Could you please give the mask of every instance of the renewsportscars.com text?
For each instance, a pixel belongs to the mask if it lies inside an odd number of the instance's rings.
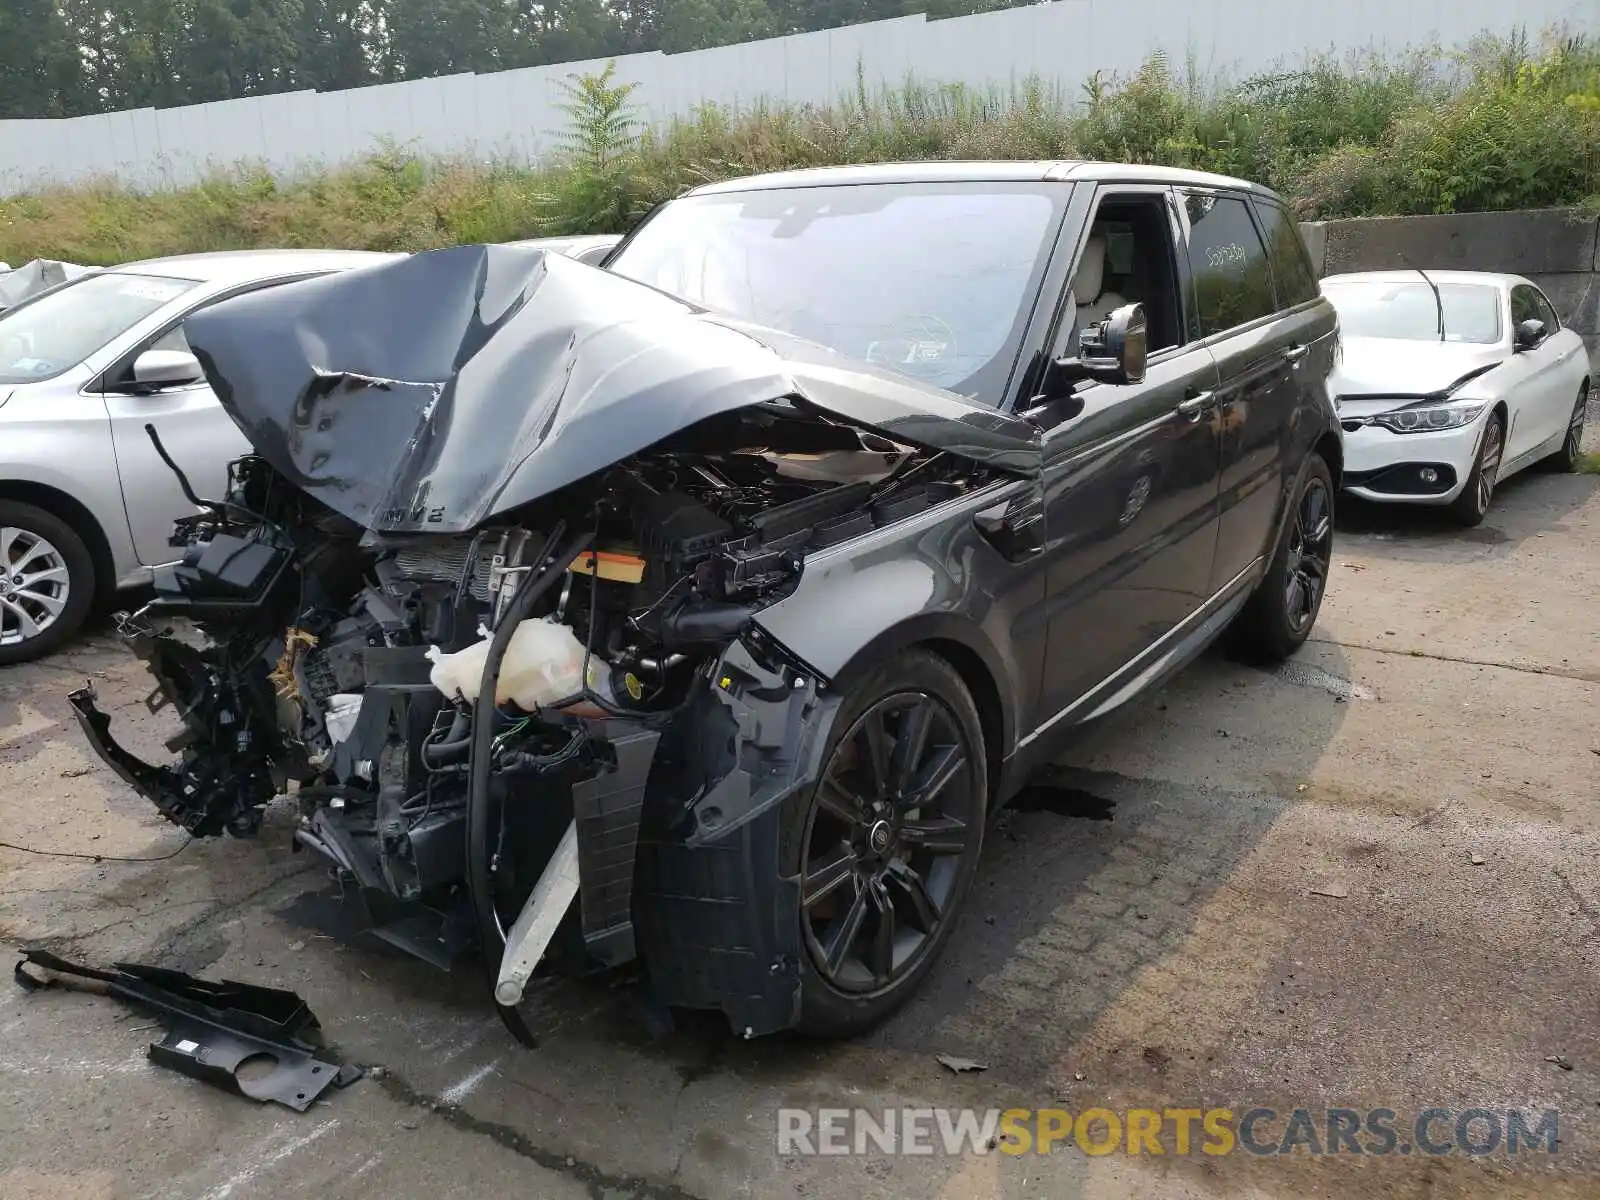
[[[1216,1108],[1185,1107],[1069,1110],[1056,1108],[989,1110],[902,1107],[889,1109],[787,1108],[778,1111],[777,1149],[780,1156],[893,1154],[918,1155],[979,1153],[992,1150],[1013,1155],[1070,1151],[1093,1155],[1256,1155],[1468,1156],[1554,1154],[1558,1143],[1559,1115],[1556,1110],[1428,1107],[1409,1115],[1391,1108]]]

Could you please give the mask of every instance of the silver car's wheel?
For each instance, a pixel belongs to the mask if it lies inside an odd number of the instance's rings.
[[[14,527],[0,527],[0,603],[0,645],[14,645],[41,635],[58,621],[66,609],[71,593],[71,580],[64,556],[55,546],[37,533]]]
[[[83,539],[73,528],[53,513],[16,501],[0,500],[0,665],[23,662],[48,654],[76,632],[90,611],[97,584],[95,563]]]

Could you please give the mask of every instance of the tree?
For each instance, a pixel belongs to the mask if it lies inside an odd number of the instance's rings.
[[[375,81],[379,47],[378,16],[369,0],[303,0],[294,29],[297,80],[299,87],[328,91],[362,86]]]
[[[731,44],[772,36],[777,30],[776,18],[766,0],[660,0],[653,27],[646,31],[646,40],[650,49],[673,53]]]
[[[473,71],[484,72],[502,69],[515,24],[516,8],[509,0],[389,0],[384,12],[388,35],[386,78],[413,79]]]
[[[77,55],[73,53],[71,31],[53,0],[5,0],[0,6],[0,117],[56,117],[72,115],[93,107],[85,92]]]

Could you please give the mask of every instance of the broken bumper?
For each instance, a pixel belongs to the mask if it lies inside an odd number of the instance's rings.
[[[573,789],[574,821],[508,934],[495,994],[501,1005],[515,1003],[576,892],[587,948],[593,957],[612,964],[640,955],[658,1000],[674,1007],[721,1010],[735,1030],[750,1038],[792,1027],[798,1016],[800,977],[799,877],[783,873],[780,842],[784,804],[816,779],[838,701],[810,673],[758,659],[746,645],[736,642],[718,662],[709,693],[694,717],[698,732],[712,738],[726,732],[733,755],[730,770],[696,797],[673,796],[666,779],[655,779],[658,734],[633,732],[612,739],[617,768]]]
[[[110,717],[97,707],[95,690],[90,684],[69,694],[68,699],[82,731],[92,749],[119,777],[139,794],[152,802],[163,815],[195,836],[205,836],[203,817],[187,817],[179,778],[171,770],[149,764],[123,748],[110,733]]]

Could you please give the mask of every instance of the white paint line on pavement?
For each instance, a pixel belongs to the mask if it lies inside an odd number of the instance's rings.
[[[453,1106],[461,1103],[471,1095],[485,1079],[495,1072],[501,1060],[496,1059],[472,1072],[461,1080],[444,1091],[441,1095],[442,1101]]]
[[[337,1127],[340,1122],[334,1117],[309,1133],[290,1141],[237,1173],[203,1195],[202,1200],[225,1200],[239,1187],[252,1182],[267,1170],[297,1153]]]
[[[74,1059],[63,1059],[48,1055],[26,1062],[0,1061],[0,1073],[30,1077],[66,1073],[93,1079],[108,1075],[132,1074],[144,1071],[147,1066],[147,1057],[143,1052],[125,1060],[117,1061]]]

